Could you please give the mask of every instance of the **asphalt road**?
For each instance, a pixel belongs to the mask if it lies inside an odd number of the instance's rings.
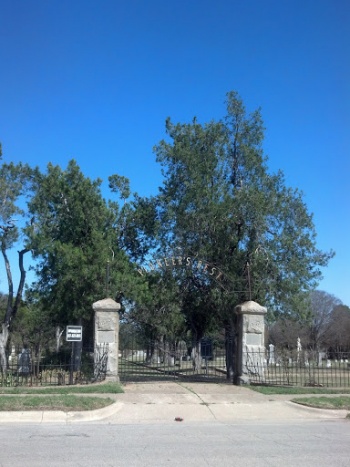
[[[177,422],[154,424],[120,424],[92,423],[67,425],[59,424],[29,424],[21,425],[9,424],[0,426],[1,447],[0,452],[0,467],[81,466],[85,467],[94,466],[126,466],[130,467],[163,466],[175,467],[200,466],[227,466],[244,467],[257,466],[348,467],[350,463],[350,420],[288,421],[290,422],[242,421],[227,423],[216,422],[196,423]]]

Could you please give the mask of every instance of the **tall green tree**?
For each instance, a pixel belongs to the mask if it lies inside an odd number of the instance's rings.
[[[195,120],[190,124],[173,124],[168,118],[166,127],[170,140],[161,142],[155,149],[157,159],[163,167],[164,181],[159,197],[161,222],[164,242],[171,240],[194,255],[201,257],[218,266],[230,278],[232,292],[237,292],[235,300],[254,299],[268,305],[277,311],[298,312],[296,297],[314,287],[321,276],[320,267],[325,267],[332,253],[324,253],[317,249],[315,227],[299,190],[287,187],[282,173],[270,174],[262,148],[264,129],[259,109],[249,115],[237,93],[232,92],[227,95],[227,114],[222,121],[201,125]]]
[[[37,263],[35,269],[38,279],[35,285],[35,289],[45,309],[51,310],[52,323],[62,326],[74,323],[84,323],[91,331],[92,303],[106,296],[115,294],[122,287],[122,283],[130,269],[128,258],[119,247],[116,233],[114,212],[103,198],[100,191],[101,180],[93,181],[84,176],[75,161],[70,161],[66,169],[49,164],[45,174],[40,174],[36,192],[29,204],[34,220],[34,227],[31,232],[31,243]]]
[[[155,217],[147,223],[155,227],[152,234],[160,250],[166,251],[170,247],[177,246],[189,256],[205,261],[222,273],[224,281],[220,287],[216,276],[200,273],[197,266],[188,271],[184,279],[191,284],[191,299],[183,311],[200,330],[198,338],[206,332],[201,313],[195,318],[196,310],[200,309],[204,314],[214,313],[216,321],[228,327],[234,335],[233,307],[243,301],[252,299],[268,307],[270,313],[290,315],[302,315],[307,313],[307,295],[321,277],[321,268],[326,266],[333,253],[324,253],[317,248],[314,224],[299,190],[287,187],[282,172],[274,174],[269,172],[263,149],[264,129],[260,109],[248,114],[238,93],[229,92],[226,99],[227,114],[222,120],[201,124],[195,119],[189,124],[173,123],[169,117],[166,122],[167,137],[154,148],[157,160],[161,164],[164,180],[156,200],[141,199],[138,208],[145,213],[145,206],[157,206],[148,213],[153,212]],[[195,296],[197,301],[195,307],[191,302]]]

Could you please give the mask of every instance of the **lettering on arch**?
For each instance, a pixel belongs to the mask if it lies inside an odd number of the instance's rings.
[[[167,257],[159,258],[149,261],[145,262],[141,267],[137,269],[138,273],[143,276],[153,271],[169,269],[169,268],[184,267],[189,269],[196,270],[200,273],[206,274],[211,277],[217,281],[223,280],[224,276],[223,272],[217,267],[204,260],[200,260],[200,259],[189,256],[171,256]]]

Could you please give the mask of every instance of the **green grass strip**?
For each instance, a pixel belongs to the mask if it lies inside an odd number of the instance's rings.
[[[298,398],[291,400],[293,402],[310,407],[325,409],[341,409],[350,410],[350,397],[346,396],[339,396],[337,397],[316,397]]]
[[[102,383],[102,384],[74,386],[62,386],[40,387],[28,387],[20,386],[13,388],[0,387],[0,394],[112,394],[123,393],[123,390],[120,384],[116,383]]]
[[[292,387],[270,386],[249,386],[249,388],[253,390],[261,393],[267,395],[275,395],[282,394],[280,395],[309,394],[350,394],[350,388],[334,389],[330,388],[308,387]]]
[[[28,411],[33,410],[38,411],[50,411],[54,410],[69,411],[85,411],[99,409],[107,406],[115,402],[110,398],[92,397],[68,395],[58,395],[54,396],[0,396],[0,411]]]

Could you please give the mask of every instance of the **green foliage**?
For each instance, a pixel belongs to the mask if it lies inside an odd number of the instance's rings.
[[[125,201],[130,195],[130,186],[129,181],[126,177],[115,174],[116,175],[113,175],[108,178],[109,182],[109,188],[110,188],[112,192],[119,193],[121,198]]]
[[[14,243],[18,240],[19,229],[18,225],[20,220],[25,214],[24,208],[20,206],[22,201],[30,194],[33,183],[33,179],[36,169],[32,169],[26,164],[3,163],[0,167],[0,239],[2,248],[8,249],[12,247]]]
[[[146,287],[128,316],[129,320],[136,322],[140,325],[147,338],[156,339],[163,335],[173,339],[181,334],[184,328],[184,320],[180,310],[181,303],[178,298],[178,288],[176,284],[169,275],[153,274],[155,275],[148,275],[145,282]]]
[[[100,192],[100,180],[93,181],[83,175],[74,160],[70,161],[66,170],[49,163],[45,174],[24,165],[2,164],[0,171],[0,193],[1,197],[0,216],[0,242],[7,269],[9,287],[8,302],[4,315],[7,323],[13,315],[13,287],[11,269],[7,256],[7,250],[12,247],[19,238],[20,226],[17,221],[24,214],[25,198],[28,197],[29,217],[24,229],[24,248],[21,255],[30,250],[36,261],[34,268],[37,275],[37,281],[27,293],[27,304],[22,313],[15,330],[20,341],[26,340],[39,349],[44,339],[49,340],[54,337],[54,325],[62,326],[83,319],[87,325],[92,315],[92,303],[108,295],[121,300],[124,296],[129,300],[134,300],[143,282],[132,266],[123,248],[123,225],[128,213],[128,206],[124,204],[121,210],[116,202],[107,204]],[[128,179],[115,175],[110,178],[111,189],[115,192],[119,189],[123,198],[129,196]],[[23,280],[26,273],[23,269]],[[18,301],[19,306],[22,289]]]
[[[111,293],[116,293],[116,287],[123,287],[121,276],[130,269],[126,255],[118,249],[113,212],[102,197],[100,190],[101,180],[92,181],[83,175],[75,161],[70,161],[66,170],[49,164],[46,173],[38,176],[37,191],[29,203],[30,209],[35,219],[34,228],[26,230],[31,239],[31,247],[38,262],[35,268],[38,278],[35,289],[40,296],[43,308],[51,312],[52,322],[62,325],[82,319],[89,320],[92,314],[92,303]],[[106,277],[107,262],[109,262],[110,273],[109,281]]]
[[[42,308],[40,301],[37,298],[33,299],[32,294],[27,292],[26,300],[21,302],[21,306],[18,312],[12,328],[11,344],[21,346],[25,343],[34,350],[37,357],[41,352],[44,346],[47,348],[51,345],[54,346],[55,342],[55,329],[46,310]]]
[[[169,117],[166,122],[167,139],[160,142],[154,149],[158,161],[162,166],[164,180],[158,196],[150,199],[140,198],[135,201],[136,231],[143,244],[151,247],[148,253],[166,256],[165,252],[176,247],[182,252],[184,257],[190,256],[208,263],[224,273],[225,289],[218,287],[215,277],[200,273],[196,266],[184,274],[172,273],[180,291],[181,307],[189,326],[199,337],[213,326],[213,321],[224,323],[230,319],[234,305],[246,300],[253,299],[268,307],[269,311],[278,314],[303,316],[308,310],[305,298],[309,290],[314,288],[321,276],[320,268],[326,266],[333,253],[324,253],[317,249],[314,225],[299,191],[285,186],[285,181],[282,173],[270,174],[262,148],[264,130],[260,110],[247,114],[241,98],[233,91],[227,94],[227,113],[223,120],[200,125],[195,118],[190,124],[172,123]],[[144,261],[145,253],[139,255],[139,261]],[[135,257],[140,252],[135,248]]]

